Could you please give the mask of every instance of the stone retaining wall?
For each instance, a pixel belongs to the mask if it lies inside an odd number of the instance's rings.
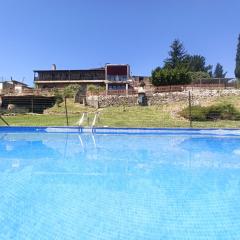
[[[112,106],[134,106],[138,105],[138,95],[124,96],[112,96],[91,96],[87,97],[86,101],[87,105],[92,106],[98,108],[98,107],[102,108]],[[236,89],[226,89],[224,90],[195,90],[191,91],[192,98],[193,100],[193,104],[199,104],[204,101],[214,98],[222,96],[240,96],[240,90]],[[148,100],[148,105],[159,105],[169,103],[179,102],[184,101],[188,101],[189,95],[189,91],[184,91],[182,92],[160,93],[158,93],[147,96]]]
[[[102,108],[112,106],[133,106],[138,105],[137,100],[138,99],[137,95],[125,96],[115,96],[108,95],[110,96],[90,96],[86,98],[86,101],[87,105],[92,106],[98,108],[98,107]]]

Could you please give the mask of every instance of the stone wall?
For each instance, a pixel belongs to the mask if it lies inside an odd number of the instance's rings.
[[[134,106],[138,105],[137,100],[138,99],[137,95],[125,96],[117,96],[109,95],[107,96],[90,96],[86,98],[86,101],[87,105],[92,106],[96,108],[100,107],[101,108],[112,106]]]
[[[87,97],[86,101],[87,105],[92,106],[98,108],[98,107],[102,108],[112,106],[134,106],[138,105],[138,95],[124,96],[112,96],[91,96]],[[182,91],[184,92],[161,93],[152,94],[147,96],[148,101],[148,105],[158,105],[177,102],[188,101],[189,95],[189,91]],[[240,90],[236,89],[225,89],[223,90],[195,90],[191,91],[192,99],[194,104],[199,104],[205,100],[223,96],[240,96]]]

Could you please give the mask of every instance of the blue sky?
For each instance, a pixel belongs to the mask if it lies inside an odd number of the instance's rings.
[[[168,56],[169,46],[175,38],[181,39],[190,54],[200,54],[206,57],[207,63],[215,65],[218,61],[223,65],[229,76],[233,76],[235,61],[237,38],[240,31],[240,22],[239,18],[240,6],[240,0],[123,0],[119,1],[111,0],[0,0],[1,7],[0,22],[0,78],[9,79],[11,75],[15,79],[21,80],[25,78],[25,83],[33,84],[33,69],[50,69],[52,63],[56,64],[58,69],[78,69],[102,66],[106,63],[130,63],[132,75],[150,75],[152,68],[162,64],[163,60]]]

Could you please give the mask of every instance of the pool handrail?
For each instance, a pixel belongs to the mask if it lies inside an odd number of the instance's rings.
[[[99,117],[99,113],[101,112],[96,111],[98,112],[95,112],[94,118],[92,124],[91,123],[91,128],[93,128],[95,126],[97,118]]]
[[[82,116],[79,121],[78,124],[78,126],[82,126],[83,123],[85,119],[85,115],[86,116],[88,117],[88,113],[86,112],[85,111],[82,115]]]

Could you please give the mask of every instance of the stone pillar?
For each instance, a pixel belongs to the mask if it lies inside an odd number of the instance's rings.
[[[126,83],[126,96],[128,96],[128,83]]]

